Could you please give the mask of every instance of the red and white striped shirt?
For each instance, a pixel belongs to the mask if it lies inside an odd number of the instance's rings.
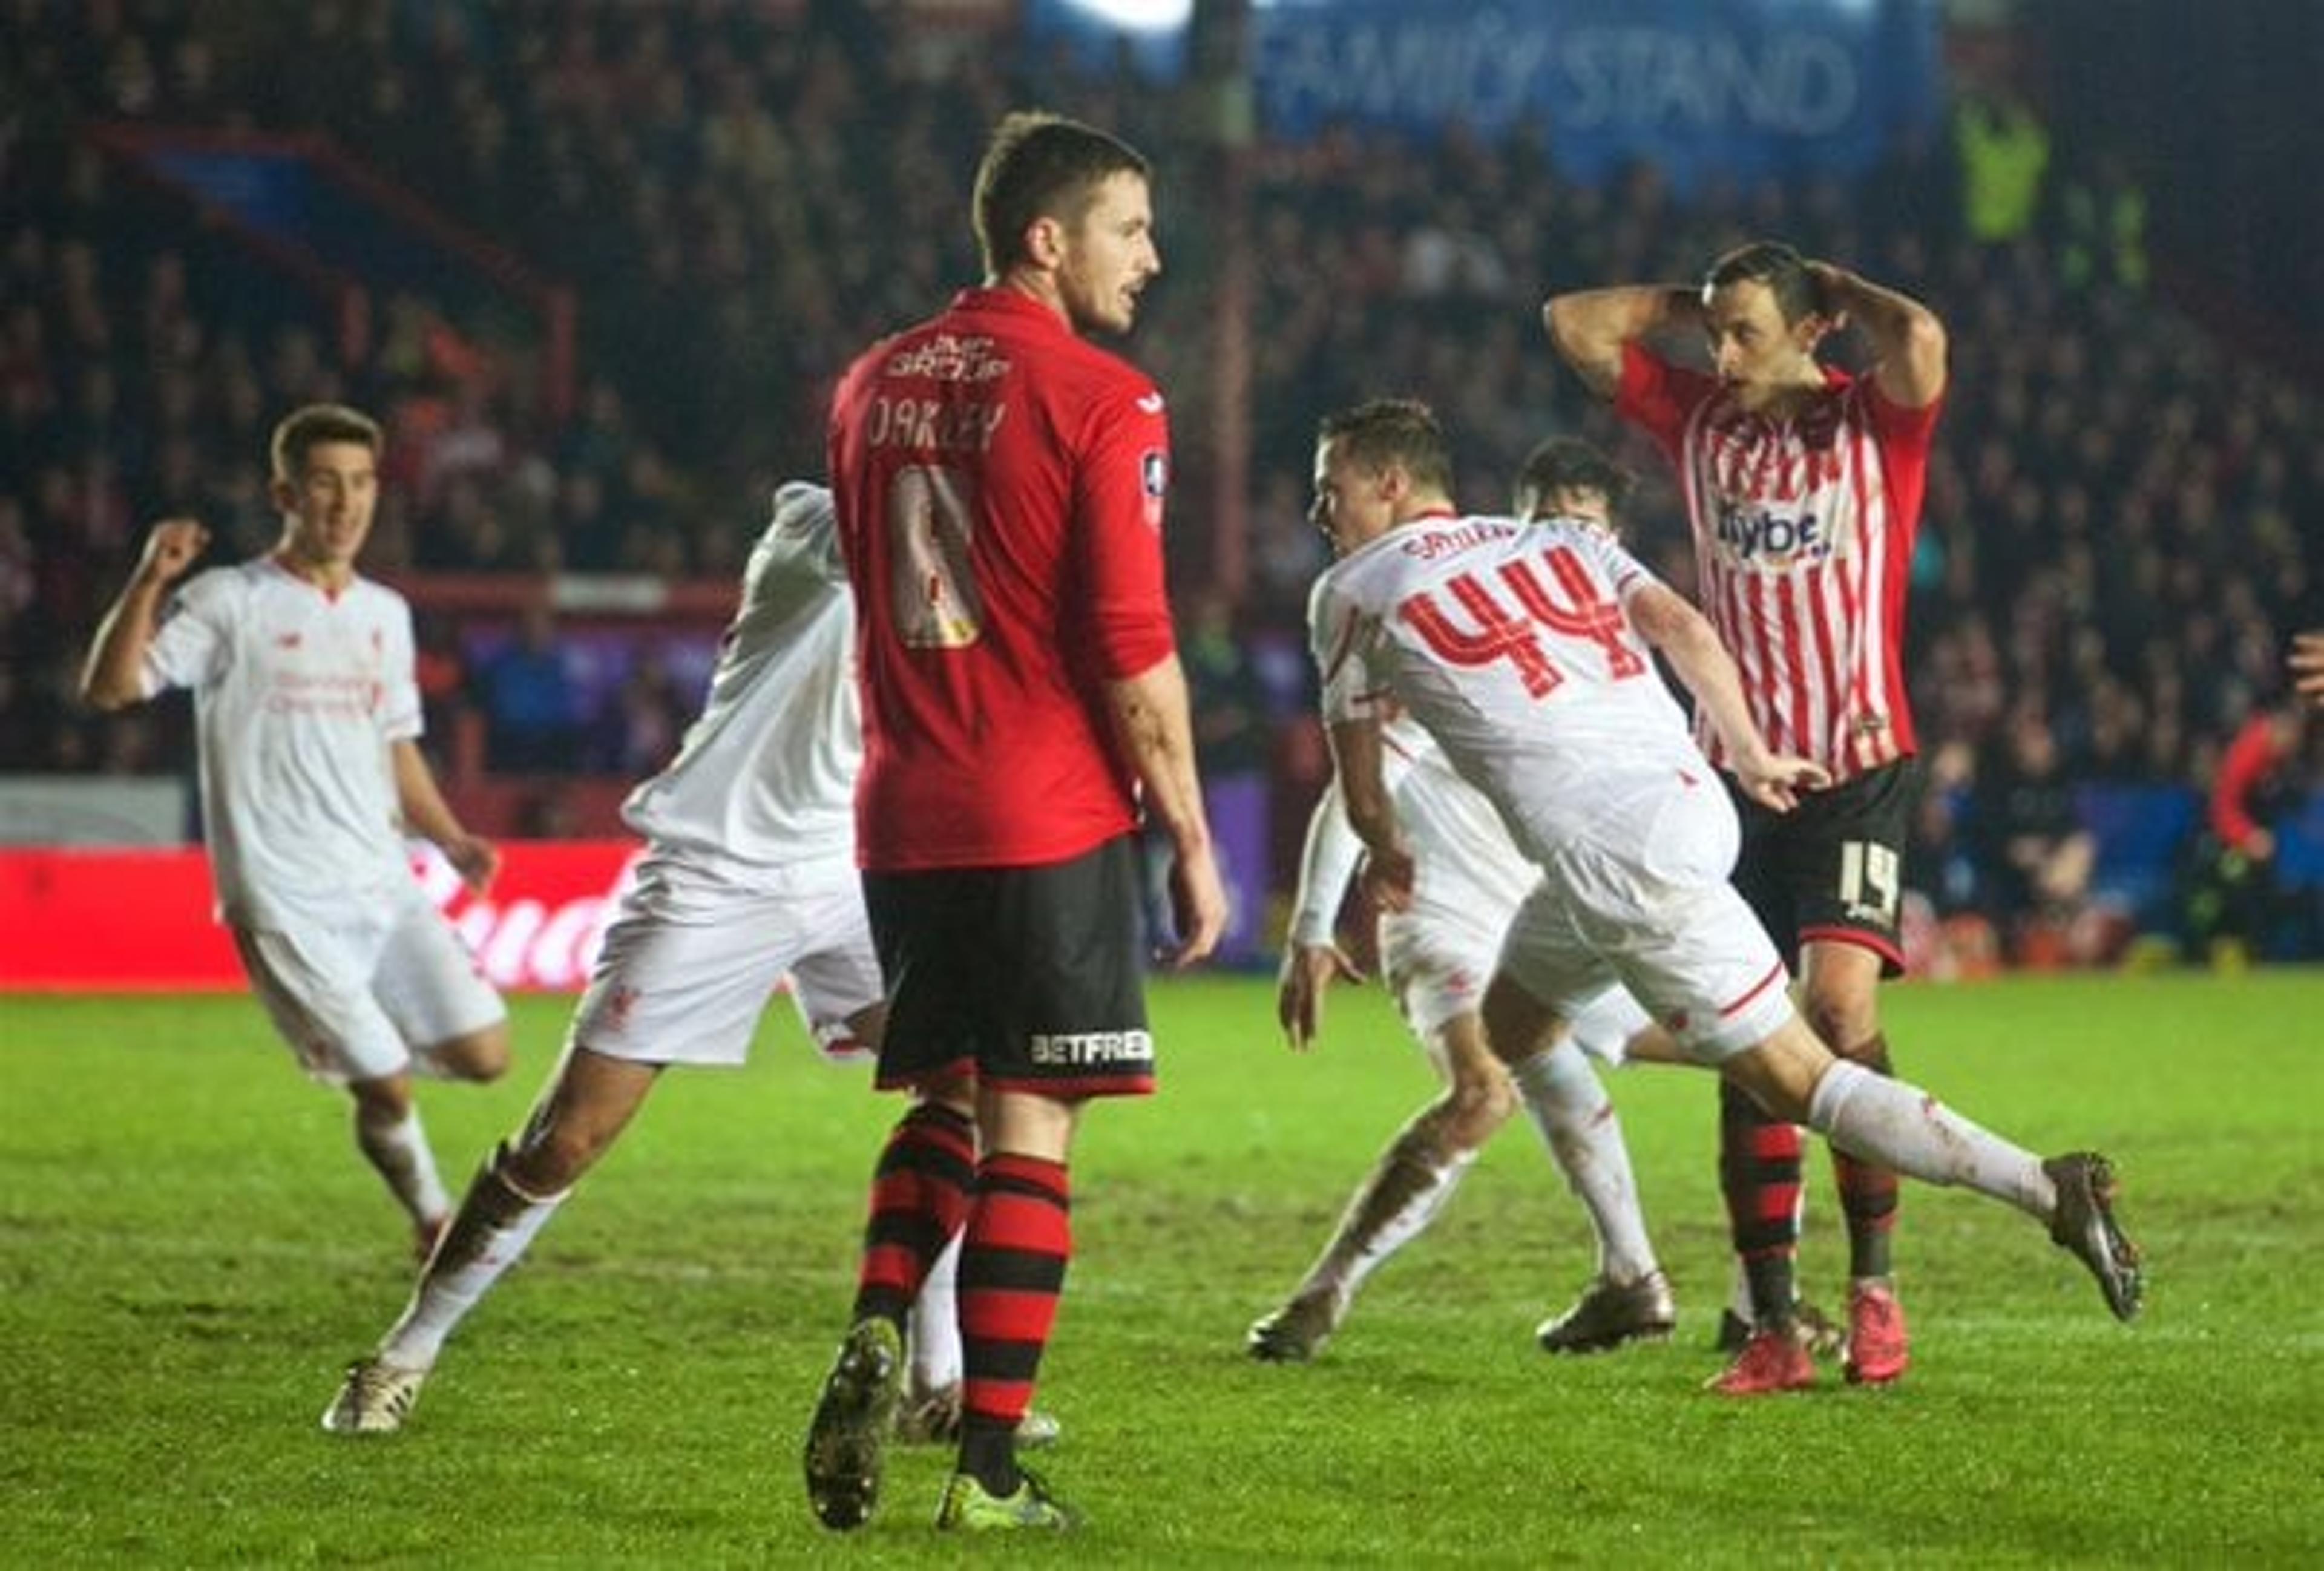
[[[1827,369],[1827,388],[1803,410],[1782,420],[1746,411],[1714,377],[1669,363],[1637,344],[1627,345],[1616,411],[1653,436],[1675,467],[1692,528],[1703,608],[1738,664],[1753,717],[1775,751],[1813,758],[1842,781],[1916,752],[1904,669],[1903,618],[1932,438],[1942,399],[1915,410],[1895,405],[1869,381]],[[1723,751],[1699,716],[1696,738],[1715,762],[1726,763]]]

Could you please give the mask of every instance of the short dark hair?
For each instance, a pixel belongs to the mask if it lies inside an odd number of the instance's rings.
[[[351,407],[335,403],[315,403],[295,409],[275,426],[269,443],[272,477],[281,481],[294,481],[304,470],[309,452],[318,444],[338,442],[362,444],[376,457],[385,445],[381,426],[368,415]]]
[[[1416,485],[1452,493],[1453,477],[1449,442],[1433,411],[1424,402],[1407,398],[1375,399],[1328,415],[1318,423],[1318,442],[1335,442],[1341,455],[1370,472],[1379,473],[1392,464],[1402,466]]]
[[[974,228],[986,271],[995,277],[1025,257],[1025,232],[1038,217],[1054,217],[1070,225],[1077,222],[1095,199],[1098,187],[1111,177],[1127,171],[1147,179],[1150,166],[1142,155],[1118,138],[1084,124],[1044,111],[1018,111],[1006,116],[994,130],[977,172],[973,201]]]
[[[1548,494],[1565,488],[1594,489],[1605,497],[1609,513],[1619,513],[1635,485],[1634,475],[1587,439],[1557,435],[1542,440],[1528,453],[1516,480],[1513,494],[1513,511],[1520,519],[1531,519]]]
[[[1814,274],[1809,271],[1804,258],[1792,246],[1780,241],[1762,240],[1742,245],[1721,255],[1712,264],[1705,278],[1705,290],[1718,289],[1744,281],[1757,281],[1768,288],[1787,328],[1808,316],[1829,310]]]

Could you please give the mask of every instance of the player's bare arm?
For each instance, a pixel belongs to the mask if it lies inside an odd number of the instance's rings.
[[[1827,771],[1811,760],[1772,753],[1750,716],[1736,666],[1706,617],[1676,592],[1661,584],[1649,584],[1631,594],[1624,607],[1640,635],[1664,655],[1698,702],[1728,751],[1731,772],[1751,799],[1775,811],[1788,811],[1797,805],[1800,790],[1821,789],[1831,783]]]
[[[1875,356],[1874,381],[1886,397],[1902,407],[1920,409],[1932,402],[1943,393],[1947,380],[1947,334],[1938,316],[1918,301],[1829,262],[1814,261],[1805,264],[1818,285],[1835,331],[1853,321],[1869,342]]]
[[[442,796],[427,759],[415,742],[405,738],[392,744],[391,752],[400,807],[407,827],[437,846],[473,893],[482,894],[489,888],[499,869],[502,858],[495,846],[466,831]]]
[[[1416,862],[1404,838],[1385,780],[1379,722],[1369,717],[1333,723],[1327,733],[1334,766],[1334,779],[1350,825],[1367,848],[1361,878],[1366,893],[1384,910],[1401,911],[1410,908],[1416,873]]]
[[[113,711],[143,700],[142,662],[157,630],[159,607],[168,589],[189,571],[210,541],[210,531],[195,520],[171,517],[156,523],[149,533],[137,565],[121,594],[100,624],[81,675],[80,692],[84,700],[100,710]]]
[[[1194,749],[1188,693],[1181,662],[1174,653],[1139,675],[1107,683],[1105,698],[1118,744],[1141,785],[1144,810],[1168,836],[1174,850],[1171,885],[1177,943],[1168,958],[1181,969],[1208,956],[1223,935],[1228,909],[1202,798]]]
[[[1601,399],[1611,399],[1619,387],[1624,345],[1667,329],[1699,330],[1703,318],[1699,291],[1675,285],[1629,285],[1569,292],[1553,296],[1543,305],[1544,324],[1555,348],[1587,385]]]

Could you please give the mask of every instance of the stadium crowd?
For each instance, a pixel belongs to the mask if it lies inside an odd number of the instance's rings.
[[[1562,180],[1538,137],[1447,134],[1424,145],[1345,127],[1251,150],[1246,236],[1222,232],[1198,175],[1216,166],[1186,101],[1119,68],[894,48],[864,5],[817,3],[788,24],[743,5],[318,0],[290,15],[251,3],[0,0],[0,98],[16,106],[0,142],[0,772],[168,771],[189,756],[181,716],[98,722],[71,700],[73,668],[151,519],[195,513],[235,558],[272,538],[262,463],[271,411],[338,398],[383,411],[392,446],[373,566],[523,575],[611,570],[731,580],[772,480],[820,471],[825,396],[848,353],[975,273],[960,226],[923,217],[928,193],[955,191],[982,131],[1011,102],[1046,101],[1157,152],[1164,274],[1130,350],[1173,394],[1180,581],[1205,582],[1211,284],[1231,244],[1252,263],[1250,574],[1186,600],[1241,635],[1206,638],[1196,679],[1265,703],[1274,733],[1256,746],[1304,804],[1317,762],[1297,628],[1324,546],[1306,523],[1307,457],[1316,414],[1389,385],[1433,402],[1461,438],[1469,504],[1485,507],[1540,435],[1573,430],[1628,455],[1644,482],[1629,510],[1641,554],[1683,588],[1693,579],[1682,509],[1657,465],[1555,365],[1536,316],[1548,290],[1604,278],[1687,278],[1735,241],[1775,235],[1909,288],[1946,318],[1954,368],[1914,573],[1914,686],[1933,777],[1913,875],[1942,912],[1977,911],[2024,944],[2028,911],[2067,915],[2091,892],[2074,784],[2216,787],[2236,738],[2275,711],[2291,633],[2319,624],[2315,519],[2324,515],[2324,400],[2258,351],[2204,328],[2153,287],[2134,186],[2092,150],[2047,151],[2030,201],[1996,204],[1978,189],[1982,106],[1965,98],[1953,134],[1904,143],[1869,177],[1678,191],[1644,166],[1603,189]],[[254,282],[251,256],[152,190],[87,133],[115,123],[266,131],[317,130],[578,293],[584,368],[572,412],[559,419],[488,334],[413,291],[391,295],[359,356],[300,292]],[[582,713],[552,626],[483,650],[445,621],[424,629],[423,677],[438,715],[481,714],[496,767],[573,759],[610,774],[649,771],[683,722],[695,688],[659,667],[624,674],[600,713]],[[2233,788],[2265,813],[2322,780],[2314,725]]]

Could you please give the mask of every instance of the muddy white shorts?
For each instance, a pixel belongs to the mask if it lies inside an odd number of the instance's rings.
[[[256,997],[311,1076],[336,1085],[385,1077],[415,1067],[425,1072],[428,1050],[504,1021],[506,1007],[462,940],[416,884],[375,912],[302,923],[294,929],[235,927],[230,929]]]
[[[860,875],[848,856],[759,870],[711,869],[658,847],[642,858],[609,927],[567,1040],[600,1054],[637,1062],[737,1066],[744,1063],[761,1013],[787,975],[797,1007],[817,1047],[834,1058],[861,1055],[846,1021],[882,998],[881,978],[865,911]]]
[[[1501,963],[1529,993],[1569,1021],[1610,982],[1620,982],[1651,1016],[1669,1027],[1691,1058],[1715,1064],[1773,1035],[1792,1014],[1787,975],[1773,942],[1729,882],[1738,840],[1736,816],[1722,790],[1697,786],[1672,790],[1647,816],[1645,833],[1571,841],[1545,857],[1543,883],[1518,910],[1510,928]]]

